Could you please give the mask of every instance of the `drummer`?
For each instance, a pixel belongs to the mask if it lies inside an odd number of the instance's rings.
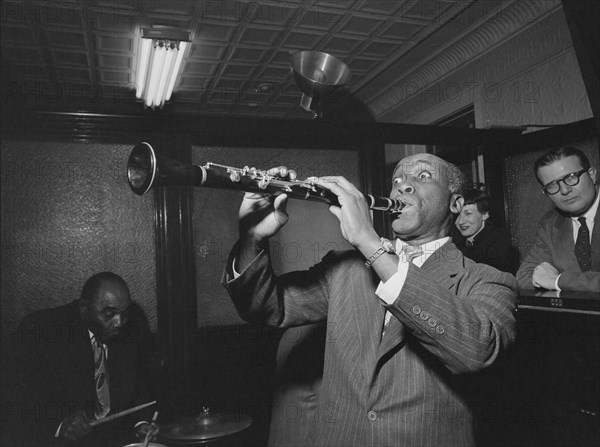
[[[131,301],[129,289],[124,279],[112,272],[101,272],[90,277],[83,286],[80,298],[57,308],[40,310],[27,316],[18,327],[12,345],[10,384],[3,392],[3,402],[9,430],[3,430],[2,445],[21,446],[79,446],[112,445],[122,439],[134,440],[134,429],[141,438],[149,431],[154,432],[156,427],[147,422],[136,424],[142,417],[149,421],[155,408],[145,409],[150,414],[137,413],[103,424],[103,419],[136,405],[151,401],[152,380],[151,373],[152,345],[148,328],[140,308]]]

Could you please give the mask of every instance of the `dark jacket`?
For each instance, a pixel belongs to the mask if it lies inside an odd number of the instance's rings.
[[[508,232],[505,229],[487,224],[475,237],[473,246],[469,247],[465,237],[461,235],[457,229],[452,236],[452,240],[462,253],[467,257],[478,263],[483,263],[496,268],[502,271],[514,274],[518,267],[515,255]]]
[[[87,328],[82,324],[77,300],[56,308],[37,311],[24,318],[14,335],[8,360],[10,372],[5,389],[4,403],[9,402],[12,407],[6,414],[8,432],[3,437],[12,446],[47,446],[62,445],[53,437],[62,420],[77,411],[93,412],[96,396],[94,380],[94,366],[93,353]],[[147,372],[151,361],[151,348],[150,335],[139,308],[132,303],[130,320],[122,329],[117,338],[108,342],[108,364],[111,401],[111,414],[151,400],[151,386]],[[114,422],[98,425],[81,445],[96,445],[116,436],[124,423],[133,435],[133,422],[143,416],[135,414]]]

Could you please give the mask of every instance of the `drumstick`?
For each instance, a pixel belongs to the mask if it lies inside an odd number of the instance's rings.
[[[140,410],[146,407],[156,404],[156,400],[148,403],[144,404],[125,410],[118,412],[99,420],[94,420],[89,423],[90,426],[95,426],[121,417]]]

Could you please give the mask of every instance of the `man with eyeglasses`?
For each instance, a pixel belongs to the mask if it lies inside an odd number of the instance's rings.
[[[591,166],[589,160],[581,150],[573,147],[567,147],[547,152],[535,162],[534,171],[544,193],[556,207],[541,218],[534,245],[517,272],[517,278],[521,289],[534,287],[554,290],[600,292],[600,225],[597,225],[599,196],[596,181],[597,169]]]

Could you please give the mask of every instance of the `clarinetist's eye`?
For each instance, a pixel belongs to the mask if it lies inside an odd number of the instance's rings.
[[[394,188],[398,186],[402,183],[402,179],[400,178],[394,178],[392,183]]]
[[[428,171],[421,171],[417,176],[417,178],[421,181],[426,181],[432,178],[432,174]]]

